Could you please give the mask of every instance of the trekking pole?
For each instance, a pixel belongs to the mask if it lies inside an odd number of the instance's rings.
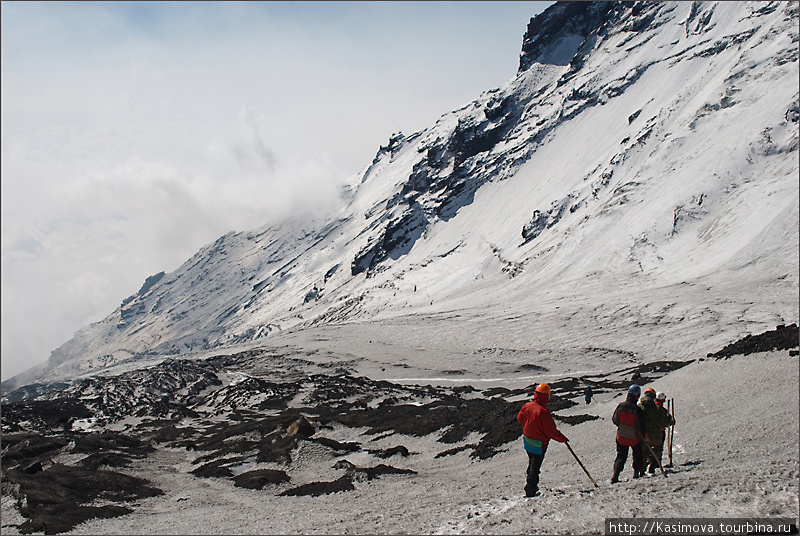
[[[670,426],[669,443],[669,465],[671,466],[673,465],[672,452],[674,432],[674,424]],[[670,399],[670,414],[674,423],[674,399]]]
[[[569,450],[580,466],[584,471],[595,487],[599,487],[584,465],[579,459],[567,441],[565,444]]]
[[[669,457],[669,463],[667,467],[672,467],[672,440],[671,436],[672,428],[671,424],[666,430],[666,441],[668,449]],[[667,401],[667,407],[668,415],[672,416],[672,401],[671,399]]]
[[[645,444],[653,457],[656,461],[664,477],[667,478],[667,475],[661,463],[661,462],[655,454],[655,453],[648,441],[647,441],[641,436],[637,429],[636,433],[637,437]]]
[[[669,462],[666,467],[672,467],[672,424],[666,429],[666,441],[668,450],[669,458]],[[671,399],[667,401],[667,406],[668,414],[672,417],[672,401]]]

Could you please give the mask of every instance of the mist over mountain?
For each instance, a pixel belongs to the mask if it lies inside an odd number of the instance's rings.
[[[529,21],[523,40],[517,76],[415,134],[395,133],[341,192],[341,205],[328,214],[297,215],[278,225],[219,237],[171,273],[155,273],[104,320],[85,327],[52,353],[48,362],[2,383],[2,528],[4,533],[139,534],[598,533],[609,517],[707,518],[723,515],[797,523],[800,425],[798,302],[800,285],[798,2],[563,2]],[[611,416],[632,382],[666,393],[676,421],[660,472],[610,481],[615,445]],[[539,496],[523,496],[527,463],[516,415],[540,382],[551,388],[549,410],[583,463],[553,441],[544,462]],[[592,403],[584,401],[585,386],[593,387]]]
[[[596,337],[595,328],[693,330],[692,342],[664,346],[664,353],[684,356],[717,348],[741,335],[798,320],[798,40],[796,3],[569,2],[556,4],[531,21],[524,36],[518,74],[504,86],[487,91],[463,108],[444,114],[431,128],[411,134],[394,133],[363,171],[350,180],[337,213],[301,217],[249,232],[227,234],[205,247],[173,272],[153,275],[104,320],[85,327],[52,353],[47,364],[4,382],[4,390],[34,382],[64,381],[148,358],[183,355],[250,343],[318,326],[364,324],[467,310],[486,321],[486,337],[500,336],[490,327],[511,316],[525,314],[561,315],[576,309],[604,308],[595,325],[535,336],[552,343]],[[523,329],[537,330],[533,316]]]

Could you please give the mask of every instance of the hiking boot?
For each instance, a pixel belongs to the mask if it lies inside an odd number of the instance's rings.
[[[656,471],[656,467],[651,465],[648,469],[648,473],[652,475],[654,475]]]
[[[610,480],[611,484],[614,484],[619,482],[619,476],[618,474],[614,474]]]
[[[635,479],[637,479],[644,475],[642,474],[644,473],[637,471],[635,471],[633,477]]]

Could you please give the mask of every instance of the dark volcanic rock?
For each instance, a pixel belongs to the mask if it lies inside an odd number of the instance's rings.
[[[500,398],[494,398],[489,400],[479,399],[467,400],[458,410],[452,427],[441,437],[440,441],[450,443],[464,440],[471,431],[483,432],[485,434],[471,456],[483,459],[491,457],[504,445],[520,437],[521,431],[519,424],[515,419],[522,404],[516,403],[510,403]]]
[[[274,485],[289,482],[290,478],[286,472],[280,470],[262,469],[250,471],[241,474],[234,477],[234,485],[238,487],[253,489],[262,489],[268,485]]]
[[[34,474],[44,470],[41,460],[37,460],[29,465],[21,467],[21,471],[27,474]]]
[[[153,420],[139,426],[138,428],[141,432],[141,437],[146,438],[155,443],[162,443],[177,442],[191,438],[198,432],[190,428],[179,428],[175,426],[175,423],[170,420]]]
[[[354,427],[368,427],[367,434],[373,435],[392,430],[397,433],[416,436],[428,435],[449,425],[450,421],[443,411],[437,411],[435,405],[429,404],[425,406],[404,405],[385,406],[374,409],[363,409],[353,410],[340,415],[336,415],[331,418],[347,426]]]
[[[9,404],[24,400],[29,400],[34,399],[43,394],[50,393],[56,391],[61,391],[69,387],[69,383],[63,382],[58,382],[46,384],[40,383],[34,383],[16,388],[15,378],[2,382],[2,404]]]
[[[311,496],[315,496],[346,491],[351,491],[355,489],[350,476],[344,476],[334,481],[328,482],[314,482],[287,490],[279,494],[282,496],[298,496],[302,495]]]
[[[395,455],[399,454],[404,457],[411,455],[406,447],[402,445],[397,446],[382,450],[368,450],[369,453],[383,459],[389,458]]]
[[[442,401],[421,406],[409,405],[400,405],[364,410],[357,410],[332,418],[346,425],[356,427],[369,427],[368,434],[376,434],[389,430],[408,435],[423,436],[447,428],[439,441],[449,443],[461,441],[474,431],[480,432],[484,435],[473,455],[483,459],[493,456],[501,446],[518,438],[520,431],[516,418],[520,404],[507,402],[501,398],[464,400],[444,397]]]
[[[554,419],[565,423],[569,425],[576,425],[585,422],[599,419],[597,415],[582,414],[581,415],[565,416],[553,415]]]
[[[368,479],[373,479],[379,476],[389,474],[417,474],[415,470],[392,467],[385,464],[378,464],[376,467],[358,468],[356,470],[365,474]]]
[[[110,504],[102,506],[71,505],[65,506],[58,505],[41,507],[32,514],[29,519],[18,527],[21,533],[26,534],[34,533],[55,534],[66,532],[85,521],[97,518],[110,518],[122,516],[133,512],[132,508]]]
[[[510,389],[502,387],[495,387],[483,391],[484,397],[491,398],[497,396],[507,396],[511,391]]]
[[[22,533],[43,532],[48,535],[67,531],[83,521],[96,517],[114,517],[131,512],[130,508],[112,504],[101,506],[84,506],[99,498],[111,502],[125,502],[163,494],[162,490],[149,486],[147,480],[111,471],[90,470],[58,464],[54,464],[46,470],[30,474],[13,469],[4,472],[4,480],[19,486],[20,503],[20,514],[29,519],[18,527]]]
[[[386,474],[417,474],[417,472],[409,469],[405,469],[397,468],[383,464],[379,464],[374,467],[359,467],[346,460],[341,460],[335,464],[334,468],[346,470],[348,476],[353,478],[371,480]]]
[[[238,465],[246,459],[242,457],[238,457],[236,458],[227,458],[215,460],[204,464],[190,472],[196,476],[208,478],[213,477],[222,478],[234,476],[230,468],[232,466]]]
[[[132,461],[130,457],[123,454],[113,453],[94,453],[81,460],[79,463],[80,466],[92,471],[96,470],[104,466],[111,467],[124,467],[130,465],[131,461]]]
[[[2,459],[5,465],[8,461],[15,460],[23,460],[36,457],[45,454],[53,455],[59,451],[69,443],[68,439],[64,437],[49,437],[34,433],[17,433],[15,434],[3,434],[2,440],[3,444],[3,450]]]
[[[233,454],[243,454],[259,450],[269,450],[269,446],[277,443],[280,450],[287,448],[295,448],[297,443],[297,436],[283,432],[289,423],[283,423],[284,419],[274,418],[248,419],[241,422],[232,422],[228,421],[215,424],[196,436],[179,442],[178,445],[196,450],[215,451],[214,457],[221,457]],[[255,438],[260,436],[260,440]]]
[[[453,455],[466,450],[473,449],[477,449],[478,445],[476,444],[470,444],[446,450],[435,455],[435,458],[441,458],[446,456]]]
[[[547,372],[548,370],[547,368],[539,365],[533,364],[524,364],[519,366],[517,370],[520,372]]]
[[[721,350],[715,353],[709,353],[706,357],[724,358],[728,358],[734,355],[748,355],[753,353],[770,351],[775,350],[788,350],[800,346],[800,334],[797,323],[789,326],[779,326],[774,330],[757,335],[749,335],[742,339],[726,346]]]
[[[145,457],[150,453],[154,451],[154,447],[147,442],[128,435],[114,432],[103,432],[75,436],[75,443],[74,452],[79,453],[105,453],[117,451],[126,455],[140,458]]]
[[[93,417],[93,413],[86,406],[83,402],[72,398],[58,398],[54,400],[24,400],[2,405],[2,413],[3,433],[21,431],[18,423],[28,421],[39,429],[60,430],[68,431],[76,419]]]
[[[352,452],[357,451],[361,449],[361,444],[354,442],[348,442],[344,443],[328,438],[322,437],[319,437],[308,440],[318,443],[327,447],[333,450],[340,451]]]
[[[258,445],[258,453],[256,458],[258,462],[264,462],[291,463],[291,451],[297,448],[297,438],[294,436],[286,436],[281,433],[277,432],[265,437]]]

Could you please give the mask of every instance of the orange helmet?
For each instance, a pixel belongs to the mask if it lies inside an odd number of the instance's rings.
[[[654,398],[656,397],[656,392],[654,388],[647,388],[644,392],[644,396],[650,396]]]
[[[550,393],[550,388],[548,384],[544,383],[539,383],[535,389],[535,393],[536,392],[544,393],[549,395]]]

